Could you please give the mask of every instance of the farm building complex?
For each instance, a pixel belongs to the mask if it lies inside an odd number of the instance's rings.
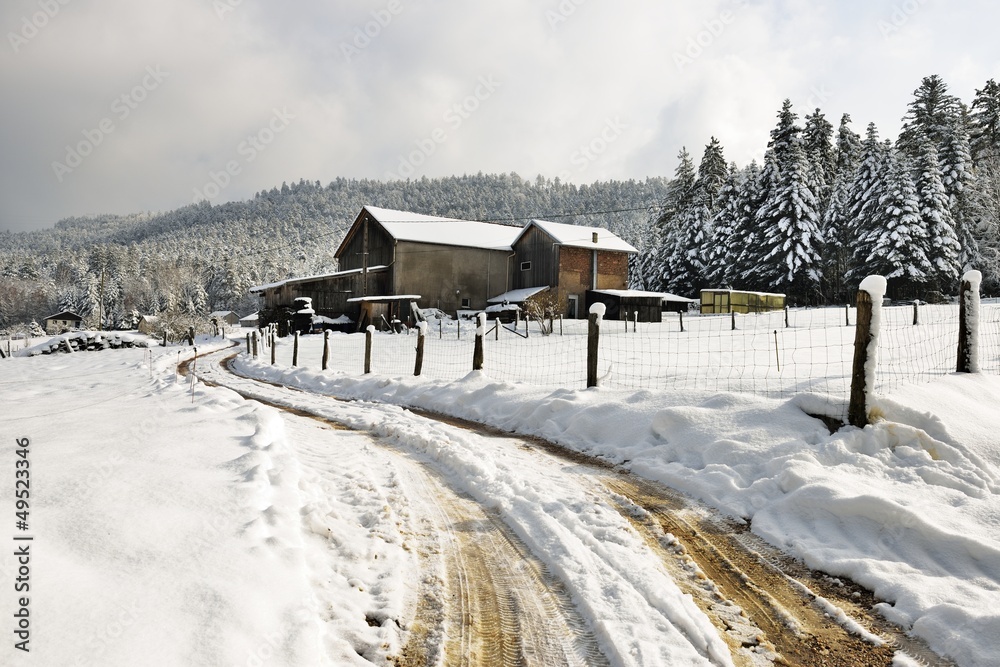
[[[345,315],[358,325],[410,318],[412,304],[451,313],[486,310],[491,304],[511,303],[544,292],[554,300],[558,312],[567,317],[585,317],[589,290],[626,290],[628,281],[628,259],[636,249],[606,229],[534,220],[523,227],[439,217],[364,206],[335,253],[340,271],[334,273],[289,279],[252,288],[261,298],[261,317],[289,308],[296,298],[309,297],[317,314],[330,319]]]

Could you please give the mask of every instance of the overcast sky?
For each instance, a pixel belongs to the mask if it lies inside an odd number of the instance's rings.
[[[326,183],[337,177],[391,178],[513,171],[528,179],[540,174],[576,182],[672,175],[682,145],[698,157],[712,134],[722,141],[728,159],[742,165],[761,156],[784,97],[804,113],[819,105],[836,127],[842,113],[849,112],[859,133],[873,120],[885,137],[896,137],[905,108],[922,77],[938,73],[966,103],[989,78],[1000,77],[999,8],[987,0],[847,0],[616,0],[373,0],[369,1],[299,0],[284,3],[246,0],[6,0],[0,6],[0,91],[0,230],[34,230],[71,215],[168,210],[205,197],[218,204],[301,178]]]

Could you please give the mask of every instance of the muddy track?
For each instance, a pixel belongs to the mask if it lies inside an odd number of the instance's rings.
[[[729,645],[737,665],[782,665],[863,667],[892,665],[894,652],[901,649],[927,667],[954,667],[954,663],[937,655],[920,640],[912,637],[871,609],[877,601],[870,591],[844,578],[836,578],[814,570],[774,548],[750,532],[746,524],[729,519],[667,487],[636,476],[608,462],[536,438],[516,436],[529,445],[559,459],[575,464],[590,478],[598,478],[610,494],[609,503],[618,508],[659,556],[684,592],[689,593],[711,619]],[[468,421],[419,411],[422,415],[487,436],[509,438],[512,434]],[[841,610],[848,619],[845,624],[832,617],[830,604]],[[867,639],[843,627],[853,623],[868,635]]]
[[[567,591],[498,516],[467,497],[454,493],[434,469],[387,444],[373,441],[398,456],[400,467],[407,470],[412,502],[421,510],[423,526],[420,535],[413,535],[425,574],[421,585],[407,643],[398,655],[388,658],[397,667],[411,667],[439,664],[467,667],[600,666],[608,664],[594,636],[576,610]],[[286,407],[233,387],[227,387],[245,397],[300,417],[311,418],[337,430],[346,426],[303,410]],[[219,366],[228,373],[232,354],[219,361]],[[184,362],[177,367],[184,376],[189,372],[189,362]],[[202,378],[205,385],[218,385]]]

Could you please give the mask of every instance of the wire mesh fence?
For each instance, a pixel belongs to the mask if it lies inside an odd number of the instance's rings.
[[[856,320],[855,308],[809,308],[743,315],[707,315],[666,313],[659,324],[607,319],[600,324],[598,374],[601,386],[623,389],[689,392],[695,394],[742,392],[777,398],[808,392],[827,395],[846,401],[850,391]],[[548,388],[584,388],[587,382],[588,321],[584,320],[554,321],[551,333],[543,334],[544,324],[534,321],[516,325],[490,322],[484,334],[484,373],[498,382],[521,382]],[[959,319],[958,305],[885,306],[882,310],[875,393],[886,394],[901,386],[955,372]],[[432,324],[427,334],[421,376],[448,381],[466,376],[472,369],[475,323]],[[413,376],[417,339],[416,329],[402,334],[374,333],[371,368],[376,375]],[[983,302],[979,315],[979,361],[982,372],[1000,373],[1000,303]],[[329,368],[354,375],[364,372],[365,338],[362,334],[331,334]],[[323,336],[302,336],[299,366],[321,367]],[[290,363],[289,345],[282,345],[279,363]]]

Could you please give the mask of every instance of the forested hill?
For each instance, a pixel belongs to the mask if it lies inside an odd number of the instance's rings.
[[[249,286],[291,276],[335,270],[334,250],[364,204],[434,215],[520,224],[533,217],[607,227],[641,249],[645,243],[651,208],[657,208],[666,195],[668,179],[653,178],[642,181],[608,181],[579,186],[544,179],[526,180],[514,174],[480,175],[387,182],[340,178],[326,185],[304,181],[258,193],[253,199],[213,206],[206,202],[163,213],[65,219],[48,230],[23,233],[0,233],[0,327],[9,327],[65,309],[96,318],[103,291],[105,326],[130,326],[136,314],[160,313],[194,315],[217,309],[247,310],[255,303],[246,296]]]

